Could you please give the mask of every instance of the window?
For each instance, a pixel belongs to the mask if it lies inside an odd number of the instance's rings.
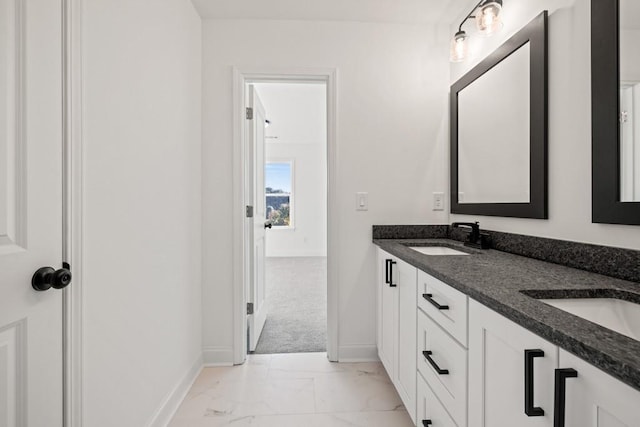
[[[270,221],[274,227],[293,227],[292,208],[291,210],[293,199],[292,191],[293,175],[293,161],[267,161],[265,165],[265,177],[266,219]]]

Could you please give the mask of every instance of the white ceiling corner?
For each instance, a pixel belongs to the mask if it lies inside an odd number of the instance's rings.
[[[456,16],[460,9],[468,4],[470,0],[268,0],[191,0],[203,19],[245,19],[278,20],[339,21],[398,23],[404,24],[439,23],[447,24]]]

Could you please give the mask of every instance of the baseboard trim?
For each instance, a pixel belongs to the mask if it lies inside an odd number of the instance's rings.
[[[326,253],[321,254],[310,252],[309,253],[301,252],[288,253],[284,252],[285,253],[277,253],[265,256],[268,258],[325,258],[327,257]]]
[[[203,368],[203,358],[200,354],[188,371],[168,395],[167,395],[149,423],[145,424],[149,427],[166,427],[174,416],[185,397]]]
[[[379,361],[377,348],[376,345],[339,345],[338,358],[339,362],[370,362]]]
[[[234,366],[234,356],[232,347],[204,347],[203,352],[203,363],[205,367],[218,366]]]

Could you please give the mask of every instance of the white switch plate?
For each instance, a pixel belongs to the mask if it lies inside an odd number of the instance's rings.
[[[433,210],[436,211],[443,211],[444,209],[444,193],[440,192],[434,192],[433,195]]]
[[[356,195],[356,210],[359,211],[368,211],[368,193],[366,192],[357,192]]]

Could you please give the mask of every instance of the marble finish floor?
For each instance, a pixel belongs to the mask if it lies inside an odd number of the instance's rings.
[[[329,363],[325,353],[250,355],[243,366],[204,368],[169,425],[173,427],[216,427],[220,426],[303,427],[412,427],[412,422],[381,363]]]

